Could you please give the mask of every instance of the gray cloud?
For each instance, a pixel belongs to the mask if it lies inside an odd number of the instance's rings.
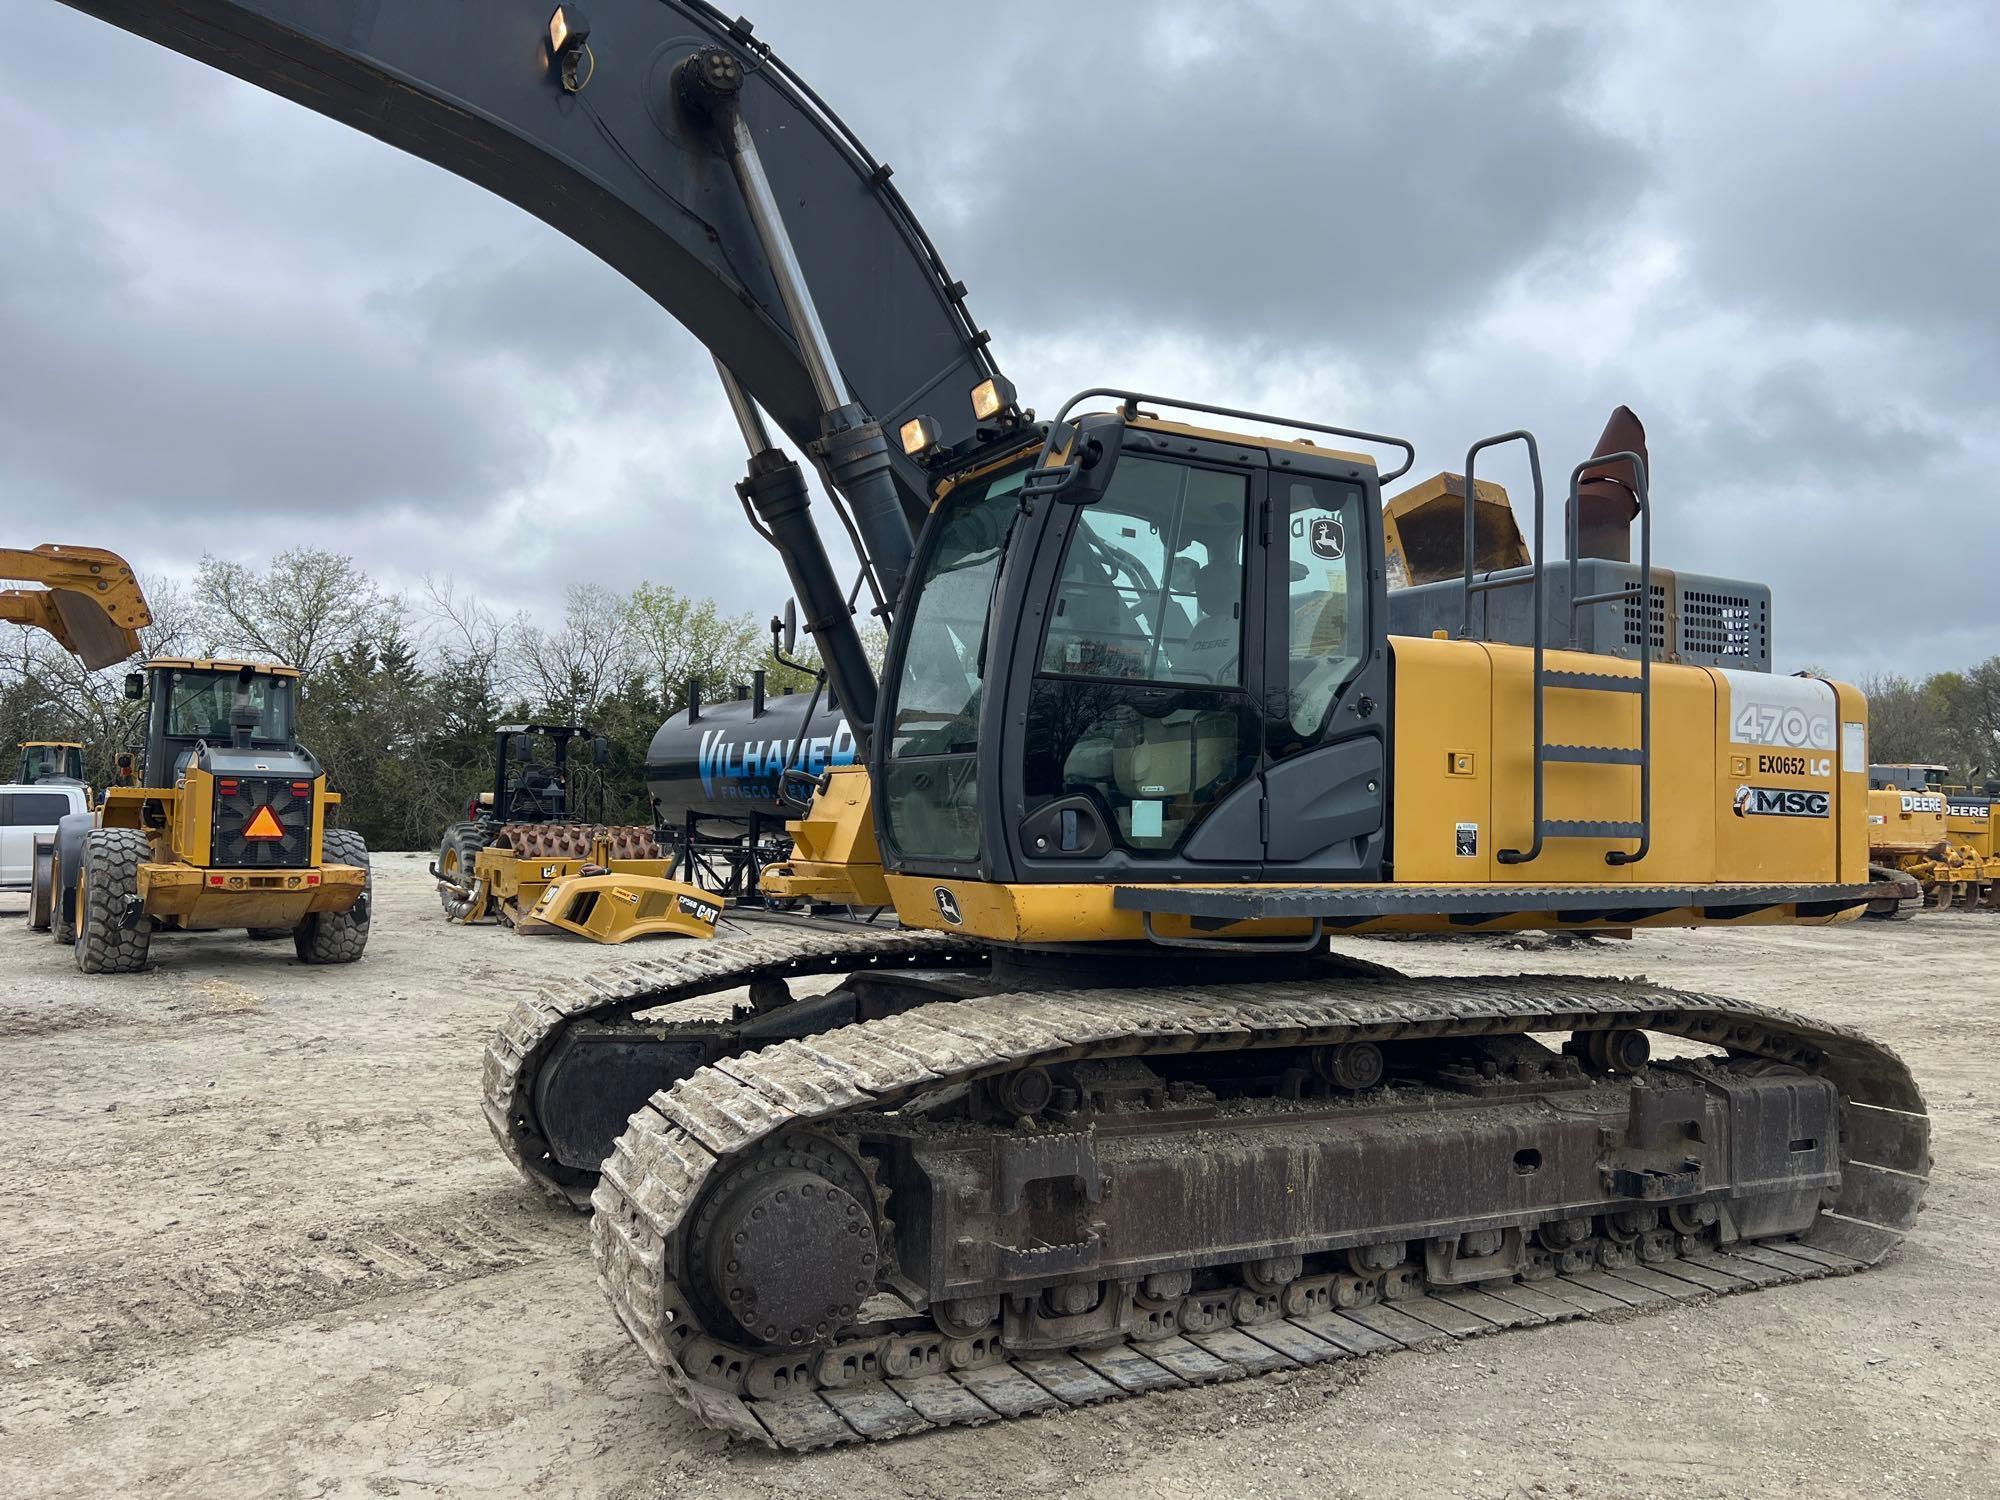
[[[1987,283],[2000,239],[2000,199],[1985,187],[1999,137],[1983,88],[1997,23],[1984,6],[1539,7],[1526,19],[1471,4],[1017,5],[991,14],[906,0],[851,9],[766,0],[758,29],[890,161],[1030,400],[1047,408],[1073,388],[1112,379],[1408,433],[1424,452],[1419,474],[1458,466],[1470,437],[1527,423],[1540,431],[1553,477],[1583,454],[1613,404],[1634,404],[1652,435],[1664,562],[1768,580],[1776,589],[1781,657],[1858,673],[1956,666],[1992,652],[1990,515],[2000,343]],[[48,520],[27,542],[119,536],[143,568],[186,572],[205,548],[252,558],[298,542],[341,547],[398,587],[447,571],[501,608],[553,612],[568,582],[660,580],[762,611],[782,590],[782,570],[743,525],[730,489],[743,462],[701,349],[622,279],[528,216],[423,163],[44,0],[31,0],[39,45],[0,54],[0,117],[19,167],[0,216],[0,506]]]

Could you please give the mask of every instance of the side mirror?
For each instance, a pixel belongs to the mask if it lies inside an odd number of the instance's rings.
[[[143,674],[137,671],[126,674],[123,683],[124,697],[129,701],[141,701],[145,696],[145,679]]]
[[[784,606],[783,617],[782,638],[784,654],[792,657],[796,652],[798,628],[796,598],[788,598]]]
[[[510,747],[511,756],[517,763],[526,764],[533,759],[532,745],[526,736],[519,736],[512,740]]]
[[[1029,471],[1022,488],[1023,501],[1047,494],[1069,505],[1090,505],[1103,498],[1120,454],[1127,424],[1118,412],[1088,414],[1079,419],[1065,461]]]
[[[599,735],[594,738],[592,744],[592,758],[594,764],[601,767],[607,765],[610,759],[610,747],[607,737]]]

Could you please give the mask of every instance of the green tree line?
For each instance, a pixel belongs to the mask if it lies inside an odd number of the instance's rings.
[[[415,598],[384,590],[348,557],[321,549],[282,551],[262,567],[207,557],[191,583],[144,579],[155,621],[142,641],[146,657],[232,657],[286,662],[302,669],[299,738],[325,765],[331,786],[343,795],[341,821],[379,849],[428,849],[492,778],[493,735],[498,723],[534,720],[585,723],[610,740],[611,760],[601,771],[573,754],[573,789],[594,812],[599,796],[611,822],[649,822],[642,766],[651,737],[666,715],[685,709],[687,681],[699,678],[709,699],[719,698],[763,668],[771,694],[807,689],[812,678],[772,659],[768,631],[754,616],[725,614],[713,601],[647,581],[624,594],[590,583],[571,587],[559,619],[503,618],[447,580],[429,580]],[[11,774],[15,744],[28,738],[82,741],[88,777],[102,787],[120,751],[140,748],[142,708],[122,696],[123,667],[92,673],[40,633],[8,625],[0,646],[0,744]],[[881,631],[872,620],[865,631],[879,655]],[[803,661],[816,665],[807,643],[800,642]]]
[[[1870,703],[1871,759],[1878,763],[1942,764],[1948,767],[1948,781],[1975,786],[2000,777],[2000,655],[1963,671],[1943,671],[1918,680],[1898,675],[1877,676],[1860,684]]]

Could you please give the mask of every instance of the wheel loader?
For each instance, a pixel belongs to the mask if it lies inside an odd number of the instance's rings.
[[[751,28],[696,0],[459,4],[436,0],[71,0],[79,7],[459,172],[540,216],[618,269],[707,344],[751,460],[738,490],[749,524],[776,549],[859,746],[854,764],[824,768],[787,879],[882,892],[899,925],[852,929],[745,915],[731,934],[525,998],[486,1051],[486,1114],[501,1147],[533,1186],[592,1213],[591,1251],[612,1310],[694,1421],[782,1449],[871,1440],[1841,1274],[1881,1262],[1916,1217],[1929,1169],[1927,1115],[1909,1069],[1856,1032],[1750,1002],[1586,975],[1416,978],[1332,950],[1333,935],[1843,922],[1885,893],[1868,875],[1867,704],[1846,684],[1772,674],[1769,590],[1656,565],[1645,435],[1626,411],[1561,483],[1568,559],[1551,563],[1539,447],[1526,431],[1483,438],[1398,517],[1401,587],[1391,590],[1383,495],[1414,463],[1409,443],[1365,428],[1106,384],[1039,417],[1023,403],[890,172]],[[1501,446],[1529,476],[1530,544],[1494,559],[1490,478]],[[835,575],[790,440],[806,452],[863,564],[853,584]],[[879,681],[862,646],[855,608],[879,609],[892,628]],[[1083,251],[1091,224],[1027,209],[1029,223]]]
[[[242,929],[258,935],[290,934],[298,957],[308,963],[353,963],[365,950],[371,918],[368,851],[359,834],[327,825],[340,796],[327,789],[324,770],[293,732],[300,673],[287,665],[220,660],[160,658],[126,677],[127,698],[147,702],[142,770],[132,784],[112,785],[93,811],[63,818],[48,848],[37,852],[31,910],[56,942],[73,946],[78,967],[89,974],[143,971],[156,932]]]
[[[20,752],[13,781],[16,785],[33,785],[39,782],[56,781],[81,783],[85,780],[82,743],[69,741],[22,741],[19,747]]]
[[[118,776],[91,810],[62,818],[53,837],[39,836],[32,855],[31,926],[74,948],[78,968],[93,974],[142,971],[155,931],[243,929],[262,935],[290,934],[301,961],[347,963],[360,958],[368,936],[370,881],[366,845],[357,833],[327,826],[327,812],[339,803],[318,763],[293,736],[300,673],[289,666],[231,661],[160,658],[124,678],[126,699],[147,702],[142,775],[129,754],[120,754]],[[31,550],[0,549],[0,576],[32,585],[0,591],[0,618],[45,632],[95,671],[135,656],[152,617],[136,575],[122,557],[101,549],[45,544]]]

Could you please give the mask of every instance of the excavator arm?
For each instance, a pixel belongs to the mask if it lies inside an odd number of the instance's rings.
[[[0,579],[17,580],[38,586],[0,590],[0,620],[44,630],[93,670],[112,666],[141,650],[139,631],[152,621],[142,589],[128,564],[116,554],[101,549],[44,544],[30,550],[0,548]]]

